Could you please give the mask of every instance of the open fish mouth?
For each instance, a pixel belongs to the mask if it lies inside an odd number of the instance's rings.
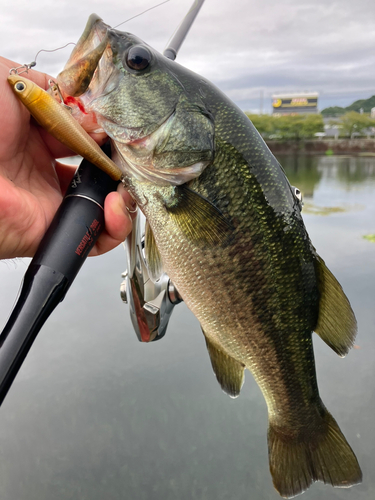
[[[105,68],[100,68],[100,62],[105,51],[108,50],[108,30],[111,29],[100,17],[95,14],[91,14],[86,25],[85,29],[72,52],[62,72],[58,75],[57,80],[63,94],[75,98],[79,97],[87,91],[93,79],[94,75]]]
[[[97,116],[90,106],[97,97],[107,94],[117,87],[121,78],[121,74],[112,61],[112,52],[108,34],[111,29],[97,14],[91,14],[83,32],[63,69],[58,75],[56,80],[65,104],[71,107],[74,118],[89,132],[104,132],[103,128],[97,122]]]
[[[123,77],[123,71],[120,64],[116,64],[114,60],[118,57],[116,47],[118,38],[125,39],[129,38],[129,43],[133,43],[133,36],[128,33],[123,33],[113,29],[96,14],[91,14],[83,32],[63,69],[57,77],[57,82],[65,104],[71,107],[73,116],[89,132],[106,132],[112,139],[129,144],[145,140],[164,122],[175,112],[174,107],[160,117],[153,124],[129,124],[122,116],[117,119],[106,116],[106,108],[99,104],[98,98],[103,98],[114,91],[121,91],[121,81]]]
[[[88,132],[103,132],[112,139],[118,154],[117,161],[124,172],[160,185],[180,185],[198,177],[212,160],[214,147],[214,127],[210,114],[205,108],[199,96],[192,102],[183,84],[174,72],[176,63],[171,62],[134,35],[111,28],[97,14],[92,14],[89,18],[84,31],[61,73],[57,76],[57,82],[65,103],[71,107],[73,115]]]

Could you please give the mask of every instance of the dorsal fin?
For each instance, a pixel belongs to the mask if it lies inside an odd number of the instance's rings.
[[[341,286],[319,256],[317,268],[318,274],[318,285],[320,294],[319,311],[319,315],[317,324],[315,331],[335,352],[341,356],[345,356],[354,343],[355,338],[357,331],[357,324],[356,319],[349,302]]]
[[[166,207],[171,217],[182,232],[192,241],[212,245],[217,245],[227,241],[233,231],[233,227],[216,206],[208,200],[185,185],[182,185],[177,187],[177,195],[174,203]]]
[[[151,227],[146,219],[145,230],[145,256],[148,270],[151,280],[155,282],[160,277],[163,272],[163,267],[162,258],[160,253],[156,245],[156,243]]]
[[[238,397],[239,394],[244,381],[244,371],[245,367],[244,365],[228,355],[222,350],[210,341],[205,334],[205,339],[213,370],[220,385],[223,391],[227,393],[230,397],[234,398]]]

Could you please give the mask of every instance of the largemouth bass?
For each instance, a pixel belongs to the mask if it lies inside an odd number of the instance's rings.
[[[163,269],[167,272],[184,300],[201,324],[214,372],[223,390],[233,397],[239,396],[246,368],[252,372],[266,399],[269,419],[268,441],[270,469],[275,487],[283,497],[292,497],[306,490],[313,481],[319,480],[340,487],[348,487],[361,481],[361,471],[355,456],[337,424],[320,399],[316,378],[312,338],[313,330],[339,355],[344,356],[353,344],[357,329],[354,314],[341,287],[312,246],[300,214],[300,205],[281,167],[247,117],[223,94],[208,81],[163,56],[134,35],[112,29],[93,14],[65,69],[56,79],[70,106],[76,102],[76,117],[83,109],[87,116],[91,114],[113,141],[113,158],[126,177],[131,193],[146,217],[146,257],[155,280]],[[90,69],[89,78],[82,74],[85,60],[105,39],[107,44],[94,72]]]

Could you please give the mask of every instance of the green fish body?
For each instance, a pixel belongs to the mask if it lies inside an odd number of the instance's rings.
[[[90,40],[96,46],[107,36],[108,45],[87,89],[79,101],[112,139],[114,147],[113,158],[127,176],[130,191],[147,219],[146,254],[152,275],[156,279],[163,270],[168,274],[186,303],[201,323],[214,372],[223,390],[233,397],[238,396],[244,379],[245,367],[252,372],[267,402],[269,421],[268,441],[270,468],[275,487],[283,497],[292,497],[307,489],[313,481],[319,480],[340,487],[348,487],[361,481],[361,471],[355,456],[336,423],[320,399],[316,380],[312,336],[313,330],[340,355],[344,356],[353,344],[356,333],[356,321],[348,301],[341,287],[312,246],[301,217],[300,206],[281,167],[247,117],[223,94],[208,81],[158,53],[133,35],[110,29],[99,18],[92,16],[86,29],[83,53],[74,58],[85,57]],[[64,72],[57,80],[64,92]]]

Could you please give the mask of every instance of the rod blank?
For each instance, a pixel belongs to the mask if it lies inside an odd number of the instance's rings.
[[[164,56],[172,60],[175,60],[178,52],[195,19],[198,13],[204,2],[204,0],[195,0],[191,8],[176,31],[163,53]]]

